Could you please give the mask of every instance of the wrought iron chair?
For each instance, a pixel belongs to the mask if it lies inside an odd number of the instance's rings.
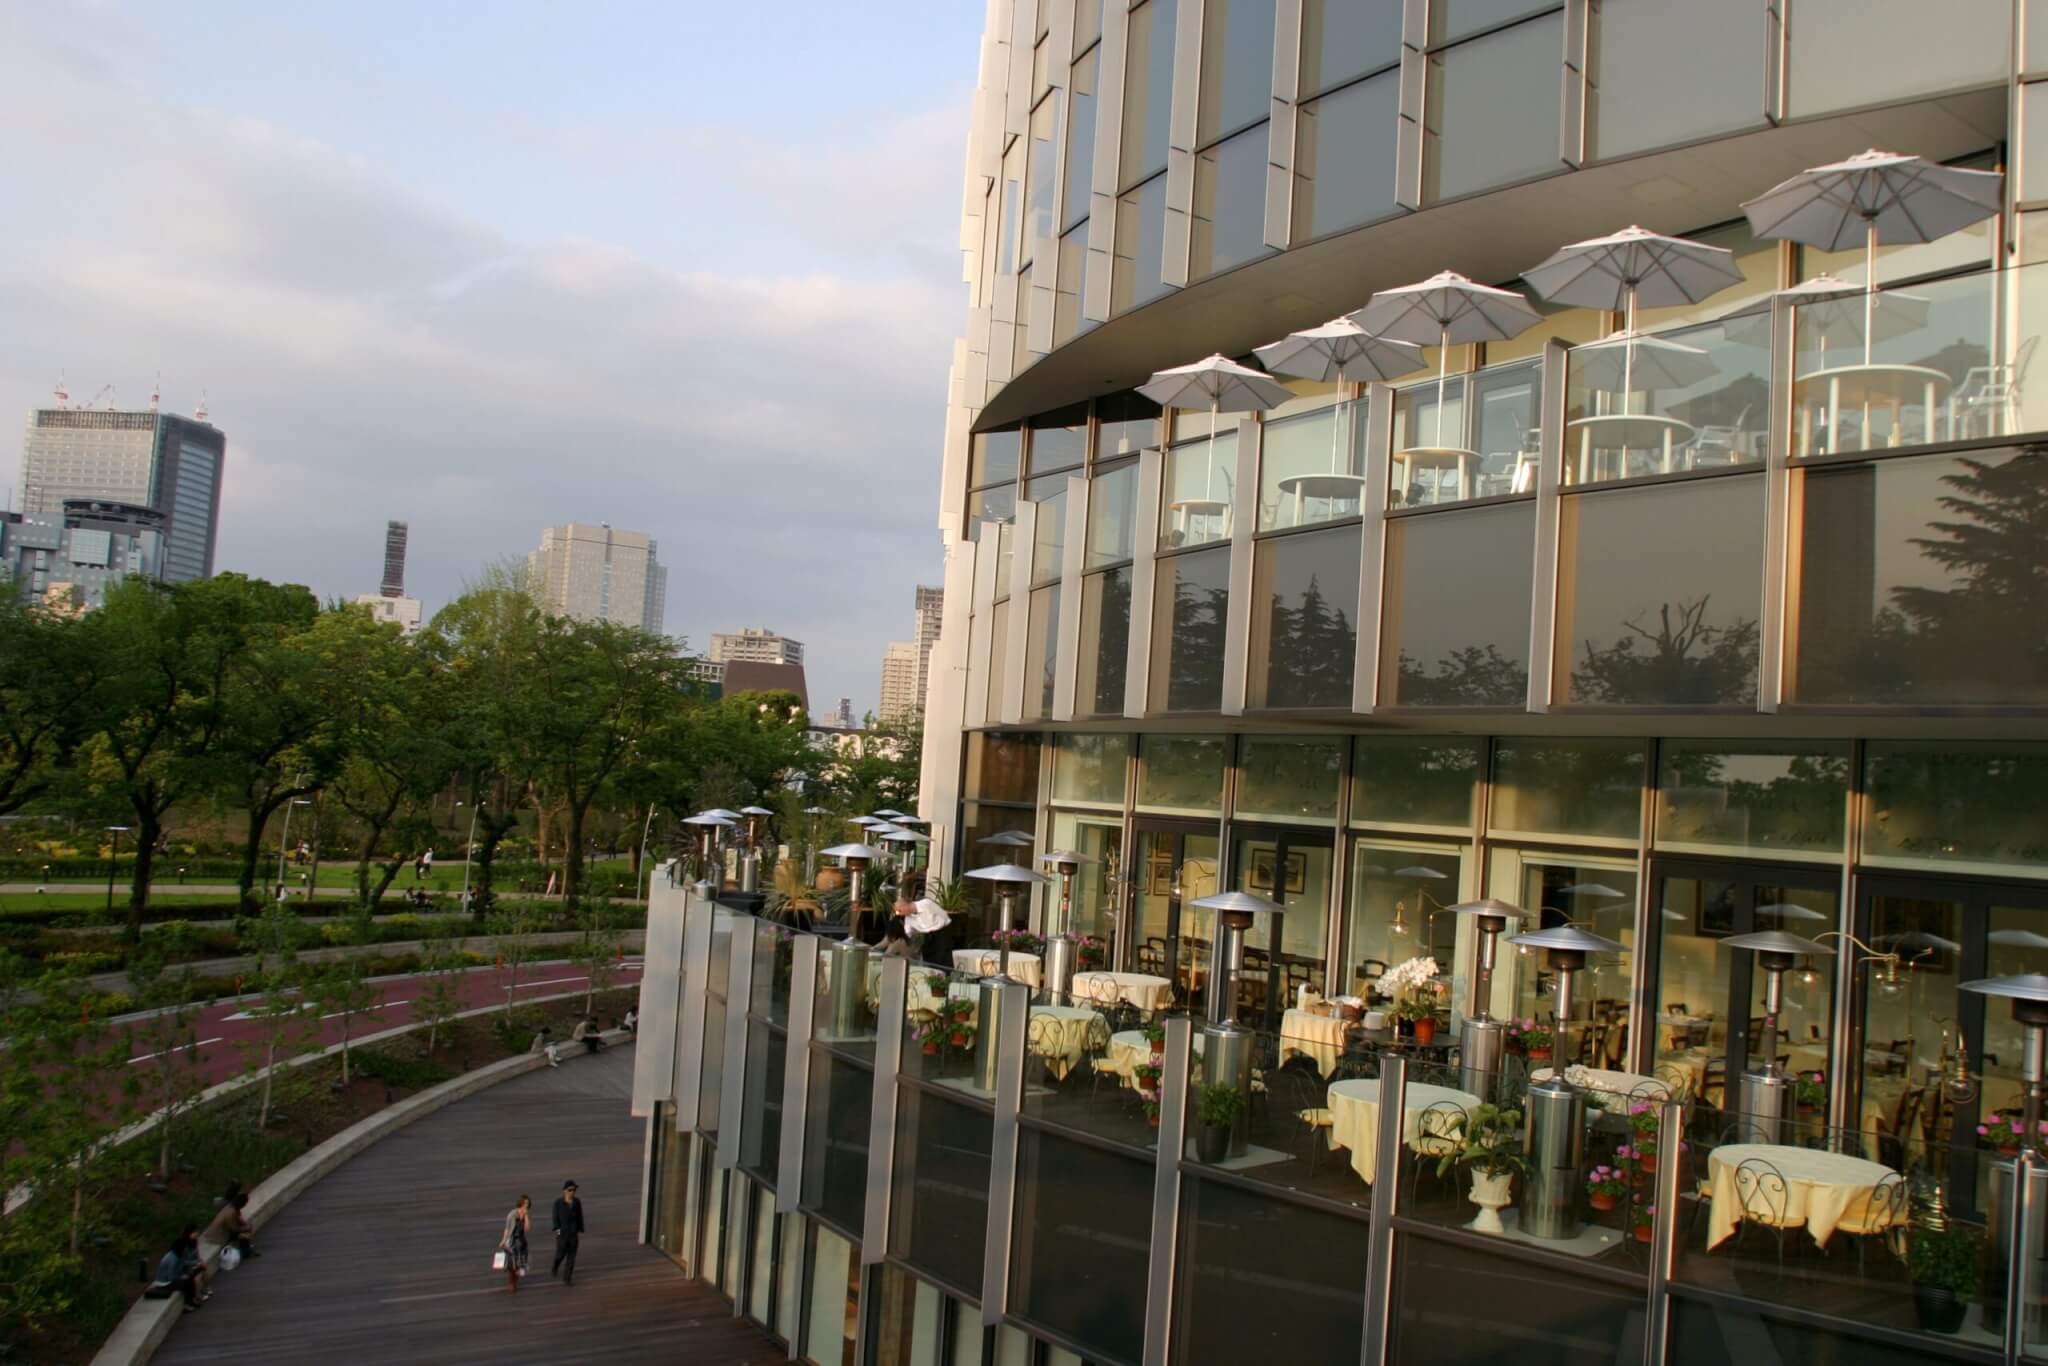
[[[1298,1123],[1295,1141],[1305,1147],[1309,1174],[1313,1178],[1320,1152],[1328,1146],[1326,1136],[1333,1126],[1333,1116],[1328,1104],[1327,1091],[1311,1066],[1291,1063],[1270,1074],[1270,1088],[1275,1089],[1287,1111],[1293,1115]]]
[[[1905,1254],[1907,1232],[1910,1222],[1910,1187],[1902,1173],[1892,1172],[1872,1188],[1866,1201],[1850,1208],[1836,1225],[1837,1231],[1856,1236],[1859,1275],[1864,1271],[1866,1249],[1870,1241],[1877,1241],[1903,1260]]]
[[[1786,1233],[1804,1226],[1804,1218],[1792,1219],[1788,1214],[1789,1190],[1782,1172],[1765,1158],[1751,1157],[1738,1164],[1734,1172],[1735,1189],[1743,1212],[1736,1240],[1740,1244],[1752,1224],[1770,1229],[1777,1244],[1778,1261],[1782,1272]]]
[[[1419,1113],[1415,1137],[1407,1144],[1416,1157],[1409,1194],[1419,1200],[1424,1175],[1434,1176],[1440,1158],[1462,1146],[1464,1132],[1469,1116],[1464,1106],[1452,1101],[1437,1101],[1423,1108]]]

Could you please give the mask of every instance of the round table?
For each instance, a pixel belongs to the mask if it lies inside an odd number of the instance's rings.
[[[1732,1144],[1715,1148],[1708,1161],[1712,1196],[1707,1247],[1714,1247],[1731,1236],[1746,1215],[1736,1176],[1740,1164],[1752,1158],[1767,1162],[1785,1182],[1784,1209],[1777,1221],[1782,1228],[1804,1225],[1816,1244],[1824,1247],[1839,1224],[1866,1215],[1876,1186],[1895,1173],[1881,1163],[1834,1152],[1773,1144]]]
[[[1098,1071],[1118,1076],[1126,1087],[1135,1085],[1134,1067],[1150,1061],[1151,1045],[1143,1030],[1124,1030],[1112,1034],[1104,1054],[1096,1060],[1095,1066]],[[1201,1057],[1206,1037],[1197,1030],[1191,1034],[1191,1052],[1196,1057]]]
[[[1296,1055],[1306,1056],[1314,1063],[1319,1073],[1326,1077],[1334,1071],[1346,1045],[1348,1034],[1355,1024],[1340,1017],[1318,1015],[1298,1009],[1289,1009],[1283,1013],[1280,1025],[1280,1061],[1284,1064],[1289,1057]]]
[[[1903,407],[1917,389],[1924,413],[1923,442],[1935,442],[1935,411],[1940,389],[1951,382],[1948,373],[1926,366],[1896,363],[1870,362],[1821,368],[1795,377],[1794,404],[1799,413],[1798,454],[1815,454],[1812,440],[1815,406],[1825,406],[1828,454],[1840,452],[1840,420],[1844,403],[1862,409],[1862,449],[1870,449],[1870,414],[1875,405],[1889,408],[1892,418],[1889,446],[1901,446]],[[1813,398],[1824,393],[1824,405],[1817,405]]]
[[[1329,1146],[1349,1149],[1353,1170],[1369,1184],[1376,1176],[1379,1112],[1379,1083],[1377,1079],[1353,1079],[1329,1084],[1327,1105],[1331,1113]],[[1450,1102],[1464,1109],[1468,1114],[1482,1103],[1477,1096],[1449,1087],[1412,1083],[1405,1088],[1405,1110],[1402,1127],[1404,1142],[1414,1149],[1420,1130],[1422,1112],[1435,1103]]]
[[[1218,522],[1218,534],[1207,539],[1220,540],[1228,538],[1230,506],[1227,502],[1205,498],[1182,500],[1167,505],[1172,518],[1172,529],[1181,536],[1181,543],[1201,543],[1188,541],[1189,526],[1197,521],[1213,519]]]
[[[1702,1044],[1707,1042],[1707,1035],[1713,1022],[1713,1017],[1670,1014],[1655,1017],[1660,1032],[1659,1047],[1675,1050],[1688,1048],[1696,1041]]]
[[[1045,1059],[1049,1070],[1057,1077],[1064,1078],[1085,1054],[1105,1049],[1111,1040],[1107,1026],[1100,1012],[1084,1007],[1044,1005],[1030,1007],[1026,1033],[1026,1047],[1029,1054]]]
[[[1584,484],[1593,480],[1593,455],[1595,451],[1614,450],[1624,453],[1624,466],[1615,477],[1626,477],[1625,454],[1630,449],[1661,450],[1660,473],[1671,473],[1675,466],[1675,447],[1692,438],[1696,430],[1691,424],[1677,419],[1654,414],[1597,414],[1576,419],[1567,424],[1568,435],[1576,435],[1578,442],[1578,482]]]
[[[1342,502],[1361,503],[1365,481],[1362,476],[1340,473],[1327,473],[1295,476],[1281,479],[1277,486],[1281,495],[1290,495],[1294,498],[1295,525],[1302,525],[1305,502],[1309,499],[1319,499],[1335,503]]]
[[[997,949],[954,949],[952,957],[955,970],[962,973],[985,976],[995,975],[1002,959]],[[1012,950],[1008,956],[1008,970],[1010,978],[1036,990],[1042,983],[1041,961],[1039,955]]]
[[[1392,459],[1403,464],[1405,473],[1396,480],[1395,487],[1404,491],[1420,469],[1455,469],[1457,477],[1457,501],[1464,501],[1472,496],[1473,478],[1479,459],[1478,451],[1453,447],[1411,447],[1396,453]],[[1432,502],[1443,502],[1440,493]]]
[[[1671,1087],[1661,1078],[1617,1070],[1575,1066],[1567,1067],[1568,1079],[1592,1092],[1598,1093],[1598,1100],[1589,1095],[1588,1102],[1604,1109],[1626,1113],[1629,1105],[1641,1100],[1669,1098]],[[1553,1068],[1545,1067],[1531,1072],[1529,1078],[1531,1083],[1547,1080],[1555,1074]],[[1651,1089],[1638,1096],[1638,1089],[1646,1087]]]
[[[1171,1007],[1173,987],[1169,979],[1148,974],[1103,970],[1077,972],[1072,979],[1071,994],[1075,999],[1107,1004],[1123,1002],[1145,1011],[1161,1011]]]

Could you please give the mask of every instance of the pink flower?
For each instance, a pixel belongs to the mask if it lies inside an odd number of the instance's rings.
[[[1976,1127],[1977,1134],[1981,1137],[1988,1137],[1989,1131],[1986,1125],[1979,1123]]]
[[[1616,1157],[1620,1160],[1626,1160],[1634,1155],[1633,1150],[1627,1145],[1619,1145],[1616,1150]]]
[[[2015,1119],[2010,1121],[2011,1132],[2018,1136],[2024,1134],[2024,1125],[2022,1120]]]

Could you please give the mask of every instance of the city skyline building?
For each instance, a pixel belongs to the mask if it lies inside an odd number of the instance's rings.
[[[527,558],[535,592],[551,611],[580,620],[606,621],[660,634],[664,623],[667,569],[658,562],[658,543],[645,533],[617,529],[608,524],[571,523],[543,529],[539,548]]]
[[[392,520],[386,524],[383,571],[379,592],[387,598],[404,597],[404,577],[410,525],[404,521]]]
[[[708,657],[714,663],[729,663],[738,662],[800,665],[804,663],[804,646],[802,642],[781,635],[765,627],[750,627],[734,632],[717,632],[712,635]]]
[[[161,555],[156,577],[173,582],[209,577],[215,566],[225,457],[225,434],[209,422],[156,411],[56,407],[31,410],[23,442],[20,512],[60,523],[68,500],[80,498],[155,510],[163,515]]]
[[[905,720],[916,716],[922,707],[922,696],[917,687],[919,655],[917,644],[907,641],[896,641],[886,644],[881,663],[880,686],[877,719],[886,722]]]
[[[916,797],[932,878],[966,880],[936,960],[844,980],[861,953],[675,879],[654,879],[634,1112],[649,1118],[648,1238],[809,1362],[1470,1362],[2019,1361],[2038,1337],[2034,1212],[2013,1128],[2042,1084],[2038,1016],[1975,989],[2048,970],[2048,388],[2040,239],[2048,222],[2039,0],[1702,3],[989,0],[965,121],[962,314],[929,481],[947,557]],[[1151,377],[1256,355],[1267,372],[1220,401]],[[1046,946],[995,976],[984,953],[1008,929]],[[1933,1314],[1931,1256],[1955,1256],[1956,1306]]]
[[[130,575],[163,581],[166,517],[155,509],[88,498],[65,499],[60,517],[9,512],[0,515],[0,581],[26,600],[53,611],[87,611],[101,606],[109,586]]]
[[[917,585],[914,596],[915,625],[912,643],[917,653],[915,691],[918,707],[922,709],[929,687],[931,658],[943,625],[944,591],[942,587]]]

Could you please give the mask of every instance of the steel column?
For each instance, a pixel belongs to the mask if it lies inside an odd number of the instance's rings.
[[[868,1173],[861,1257],[863,1266],[874,1266],[883,1261],[888,1244],[893,1178],[896,1168],[896,1119],[909,963],[904,958],[884,957],[881,969],[869,1142]]]
[[[1361,1366],[1379,1366],[1386,1360],[1390,1337],[1391,1296],[1394,1235],[1392,1224],[1398,1196],[1400,1154],[1402,1150],[1407,1060],[1390,1054],[1382,1056],[1379,1090],[1378,1147],[1370,1213],[1370,1235]]]
[[[739,1153],[748,1035],[746,1012],[751,993],[754,958],[753,916],[734,914],[728,941],[731,955],[726,994],[723,1063],[719,1095],[718,1166],[726,1170],[735,1169]]]
[[[797,1209],[800,1201],[810,1073],[810,1044],[815,1028],[821,942],[815,935],[803,934],[794,939],[778,1156],[776,1199],[778,1212]]]
[[[1007,1306],[1007,1288],[1015,1198],[1021,1100],[1030,989],[1019,983],[1009,981],[997,989],[1000,1025],[991,1155],[989,1203],[983,1268],[982,1322],[987,1328],[1000,1324]]]
[[[1165,1038],[1148,1269],[1142,1366],[1166,1366],[1169,1351],[1181,1184],[1180,1161],[1185,1145],[1185,1125],[1189,1092],[1191,1021],[1183,1015],[1164,1020]]]

